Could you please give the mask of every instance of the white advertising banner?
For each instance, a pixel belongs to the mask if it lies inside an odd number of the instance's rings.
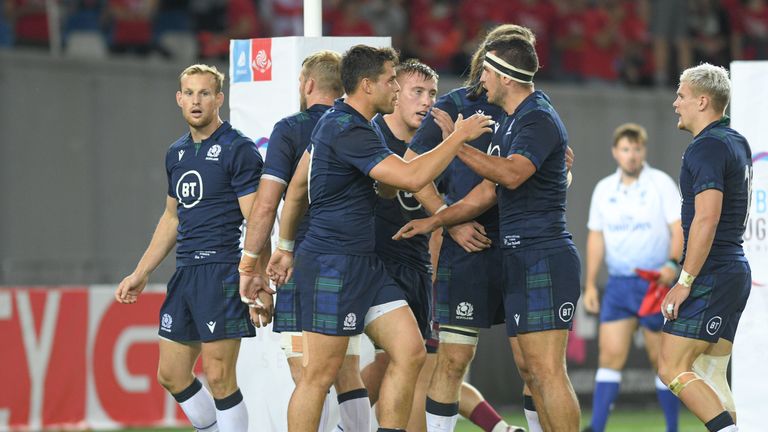
[[[276,122],[285,117],[299,111],[299,76],[303,59],[309,55],[320,50],[332,50],[340,53],[357,44],[365,44],[378,47],[391,46],[390,37],[284,37],[230,41],[230,121],[234,126],[256,142],[263,157],[268,150],[268,139]],[[272,332],[270,325],[255,338],[243,340],[237,367],[238,382],[242,390],[249,411],[250,431],[270,431],[279,432],[287,430],[287,406],[293,387],[287,363],[279,345],[279,335]]]
[[[765,430],[765,405],[768,398],[768,388],[760,377],[764,375],[768,361],[768,331],[765,320],[768,309],[768,139],[768,123],[764,120],[768,109],[768,89],[765,85],[765,78],[768,74],[768,61],[740,61],[731,63],[732,85],[731,115],[733,127],[747,138],[751,146],[753,159],[752,203],[744,237],[744,248],[752,269],[752,288],[749,300],[740,322],[734,347],[732,365],[732,383],[737,409],[737,422],[740,430],[749,431]]]

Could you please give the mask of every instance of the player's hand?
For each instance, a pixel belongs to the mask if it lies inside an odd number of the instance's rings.
[[[114,295],[117,302],[124,304],[132,304],[137,302],[138,296],[142,293],[148,282],[148,275],[141,276],[134,273],[132,273],[121,281],[116,290]]]
[[[454,127],[454,131],[462,134],[463,140],[466,142],[471,141],[486,133],[492,133],[493,131],[492,127],[494,122],[490,116],[479,114],[475,114],[464,120],[462,114],[459,114]]]
[[[259,292],[264,291],[270,294],[275,293],[270,287],[266,275],[255,272],[242,272],[241,270],[239,280],[239,289],[241,301],[250,305],[254,304]]]
[[[492,242],[486,235],[485,227],[475,221],[470,221],[447,228],[450,235],[456,243],[462,247],[467,253],[478,252],[484,250],[490,247]]]
[[[256,328],[264,327],[272,321],[274,300],[272,295],[263,290],[258,292],[258,295],[253,306],[248,308],[251,321]]]
[[[571,171],[575,157],[575,155],[571,147],[567,146],[565,154],[565,160],[567,171]]]
[[[662,303],[662,313],[667,320],[674,320],[678,318],[678,313],[680,305],[689,297],[691,288],[689,288],[679,284],[675,284],[669,292]]]
[[[599,294],[597,288],[593,285],[589,284],[585,286],[584,293],[582,299],[585,309],[589,313],[594,314],[598,314],[600,311],[600,305]]]
[[[392,238],[394,240],[399,240],[411,238],[417,235],[430,233],[439,227],[439,225],[434,217],[427,217],[429,218],[416,219],[409,222],[400,229]]]
[[[659,278],[657,280],[658,283],[668,287],[672,286],[675,282],[677,277],[677,270],[667,265],[665,265],[658,269],[659,274]]]
[[[448,113],[438,108],[434,107],[430,110],[435,122],[440,128],[442,132],[442,137],[444,141],[448,136],[454,131],[455,127],[454,122]]]
[[[271,256],[267,269],[267,274],[272,281],[279,287],[289,281],[292,275],[293,265],[293,253],[278,248]]]

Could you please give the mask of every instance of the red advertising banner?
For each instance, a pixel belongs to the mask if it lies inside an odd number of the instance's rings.
[[[114,287],[78,287],[0,287],[0,334],[4,338],[0,348],[0,383],[0,430],[33,430],[71,428],[112,428],[126,426],[176,426],[186,424],[186,419],[172,399],[156,381],[158,352],[157,314],[164,297],[164,286],[149,287],[136,305],[121,305],[114,302],[112,295]]]

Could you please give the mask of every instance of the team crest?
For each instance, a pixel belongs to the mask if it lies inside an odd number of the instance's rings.
[[[171,332],[172,321],[173,322],[172,318],[169,314],[165,313],[162,317],[161,320],[161,330],[168,332]]]
[[[218,158],[221,152],[221,146],[217,144],[213,144],[209,149],[206,156],[206,160],[218,161]]]
[[[344,330],[355,330],[356,326],[356,316],[354,313],[350,313],[348,314],[347,314],[344,320],[343,327]]]
[[[457,305],[456,311],[456,315],[457,319],[465,319],[469,320],[473,319],[473,313],[474,313],[472,304],[468,302],[462,302]]]

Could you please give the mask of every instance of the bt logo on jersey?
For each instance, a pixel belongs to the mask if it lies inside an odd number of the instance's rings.
[[[183,174],[176,183],[176,196],[180,204],[185,208],[192,208],[200,202],[203,196],[203,185],[202,178],[199,172],[195,170],[190,170]]]

